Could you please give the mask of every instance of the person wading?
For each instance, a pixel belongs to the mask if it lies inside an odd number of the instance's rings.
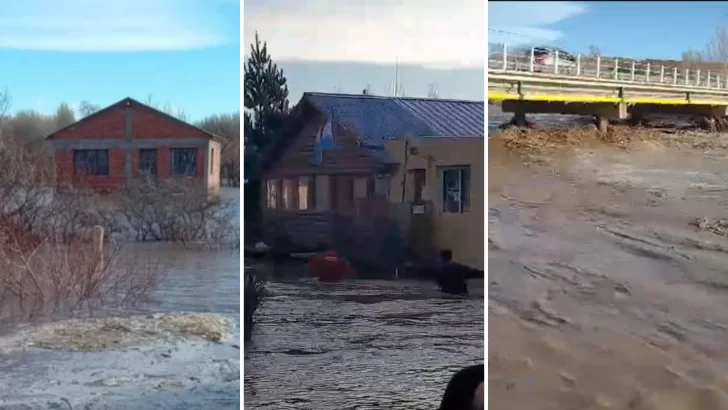
[[[468,269],[462,265],[452,262],[452,250],[444,250],[440,252],[441,265],[439,269],[436,273],[436,281],[443,292],[456,295],[468,295],[468,289],[466,281],[466,274]]]

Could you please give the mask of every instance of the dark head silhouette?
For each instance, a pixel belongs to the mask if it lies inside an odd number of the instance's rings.
[[[450,249],[440,250],[440,258],[443,263],[448,263],[452,261],[452,252]]]
[[[485,399],[477,396],[484,393],[479,386],[484,383],[484,364],[467,367],[457,372],[451,379],[447,386],[440,405],[439,410],[480,410]]]

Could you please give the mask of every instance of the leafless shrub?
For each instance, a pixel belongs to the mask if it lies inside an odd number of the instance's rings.
[[[84,118],[95,113],[102,108],[98,105],[94,104],[87,100],[83,100],[79,105],[78,109],[78,113],[80,118]]]
[[[165,270],[155,262],[136,259],[131,255],[122,252],[120,247],[111,245],[100,252],[87,242],[80,240],[64,244],[46,241],[29,250],[12,238],[0,246],[0,309],[13,318],[23,320],[59,313],[70,314],[83,310],[93,312],[104,305],[129,306],[139,302],[162,278]]]
[[[589,57],[594,58],[601,57],[602,55],[601,48],[596,45],[590,45],[589,48],[588,53]]]
[[[119,212],[138,241],[168,241],[181,244],[186,247],[203,246],[218,248],[222,246],[230,246],[239,247],[239,230],[235,222],[237,209],[232,202],[226,202],[210,197],[206,188],[200,184],[193,181],[166,181],[154,182],[141,180],[128,185],[118,193]]]
[[[116,247],[107,248],[102,255],[93,250],[88,242],[88,230],[95,225],[103,226],[108,236],[121,229],[112,212],[94,204],[96,196],[82,190],[67,190],[60,194],[54,191],[52,173],[42,154],[24,145],[5,140],[0,145],[0,311],[11,314],[15,318],[31,318],[44,313],[52,313],[62,309],[72,311],[98,303],[134,303],[157,282],[162,272],[158,267],[121,256]]]
[[[246,269],[244,272],[244,316],[243,320],[244,332],[244,340],[249,340],[251,335],[254,323],[254,317],[255,313],[260,306],[266,293],[265,281],[258,277],[253,270]]]

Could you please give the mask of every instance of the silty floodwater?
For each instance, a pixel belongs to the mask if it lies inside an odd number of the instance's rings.
[[[125,246],[124,251],[155,259],[167,269],[166,277],[150,296],[151,301],[135,308],[113,312],[105,311],[103,315],[126,316],[140,314],[190,312],[216,313],[230,320],[229,337],[217,342],[199,340],[168,342],[151,346],[93,352],[75,352],[18,347],[15,342],[37,325],[19,326],[6,332],[0,340],[0,408],[27,409],[67,408],[102,409],[238,409],[240,401],[239,374],[239,333],[240,259],[238,251],[189,251],[167,243],[136,243]],[[223,198],[239,202],[239,189],[223,189]]]
[[[728,303],[728,235],[724,209],[728,199],[728,169],[724,158],[728,149],[728,134],[688,130],[615,127],[612,139],[602,140],[593,132],[516,131],[489,140],[489,404],[494,408],[595,409],[728,409],[728,365],[725,339],[728,334],[728,314],[720,307]]]
[[[257,322],[251,341],[246,343],[244,363],[244,405],[257,409],[425,409],[437,408],[446,384],[453,373],[463,367],[484,361],[484,289],[482,279],[469,282],[471,295],[467,297],[447,296],[437,290],[434,283],[423,281],[358,279],[336,284],[322,284],[308,276],[303,267],[292,268],[259,264],[255,269],[268,277],[268,295],[257,315]]]

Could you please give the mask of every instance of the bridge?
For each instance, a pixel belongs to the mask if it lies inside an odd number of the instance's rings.
[[[631,118],[634,122],[651,113],[689,115],[713,118],[722,118],[728,115],[728,73],[704,71],[675,66],[655,65],[639,61],[614,58],[574,56],[567,55],[560,60],[557,52],[546,58],[534,48],[509,51],[506,44],[488,55],[488,103],[500,104],[504,112],[513,112],[515,125],[526,125],[526,113],[547,113],[593,115],[598,129],[602,132],[606,132],[610,120]]]

